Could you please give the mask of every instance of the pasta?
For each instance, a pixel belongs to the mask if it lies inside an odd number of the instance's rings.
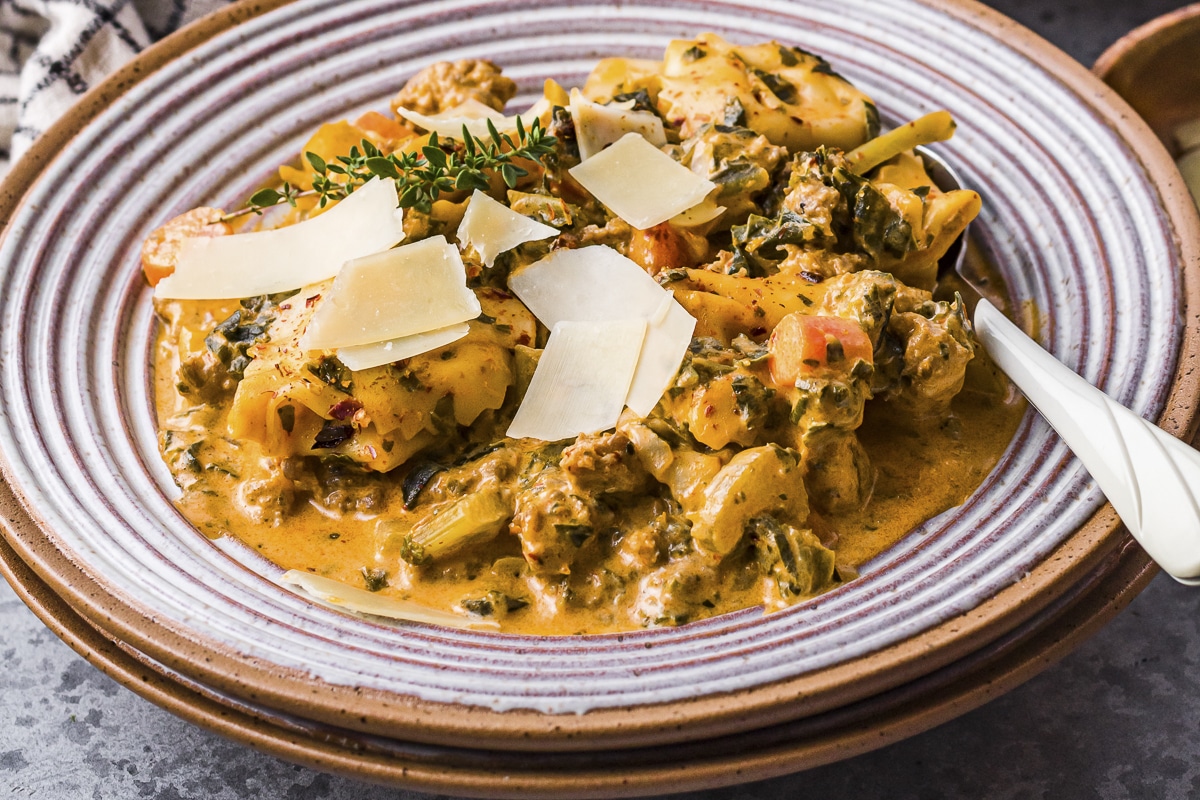
[[[435,64],[399,90],[391,116],[377,113],[321,126],[275,185],[250,198],[253,208],[276,207],[270,226],[297,226],[296,243],[318,230],[309,225],[371,181],[394,181],[405,234],[392,259],[332,269],[357,270],[359,305],[337,311],[371,353],[312,349],[303,338],[315,313],[348,297],[344,276],[240,300],[192,300],[159,289],[156,305],[162,324],[156,367],[161,450],[183,492],[180,507],[209,536],[235,535],[282,567],[380,594],[375,608],[422,606],[517,633],[595,633],[686,622],[746,607],[785,608],[855,577],[858,566],[920,522],[963,499],[998,459],[1021,412],[977,351],[961,298],[938,279],[937,262],[980,209],[978,194],[937,189],[912,146],[951,135],[954,122],[942,112],[881,136],[876,106],[818,56],[776,42],[737,46],[710,34],[670,44],[662,61],[604,59],[574,94],[548,80],[542,100],[522,116],[504,115],[516,87],[491,63]],[[259,224],[247,215],[199,208],[164,224],[147,242],[142,263],[152,283],[187,267],[189,236],[236,238]],[[419,305],[442,303],[456,280],[483,312],[462,322],[424,313]],[[425,280],[420,245],[444,236],[443,278]],[[377,321],[402,300],[412,325],[399,329]],[[417,257],[415,277],[402,278],[388,264]],[[522,439],[506,435],[520,413]]]

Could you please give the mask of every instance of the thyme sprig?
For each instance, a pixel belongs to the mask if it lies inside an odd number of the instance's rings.
[[[490,187],[490,174],[498,174],[508,188],[515,188],[519,180],[530,173],[517,162],[523,160],[536,161],[553,152],[557,139],[542,128],[536,118],[527,129],[519,117],[516,121],[516,137],[498,131],[491,120],[487,120],[490,141],[475,136],[463,125],[461,143],[451,139],[442,144],[435,132],[429,134],[429,142],[418,152],[383,153],[367,139],[331,162],[308,150],[304,157],[313,171],[312,190],[303,190],[285,181],[281,187],[261,189],[250,197],[244,209],[227,215],[226,219],[248,213],[261,214],[264,209],[286,203],[294,207],[300,197],[317,197],[319,207],[343,199],[374,177],[389,178],[396,180],[399,207],[428,213],[441,194],[478,189],[485,191]]]

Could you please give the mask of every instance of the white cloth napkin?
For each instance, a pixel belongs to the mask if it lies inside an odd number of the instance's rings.
[[[0,0],[0,175],[27,150],[34,140],[68,109],[86,91],[153,42],[177,30],[181,26],[225,4],[228,0]]]

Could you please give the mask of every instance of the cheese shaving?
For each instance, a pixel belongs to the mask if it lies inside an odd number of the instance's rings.
[[[464,322],[426,332],[369,344],[339,348],[336,354],[340,361],[348,368],[354,371],[359,371],[405,359],[443,347],[464,337],[470,332],[470,326]]]
[[[647,331],[641,355],[626,400],[626,405],[637,414],[644,417],[651,413],[675,376],[691,342],[697,321],[671,294],[667,296],[662,313],[649,320]]]
[[[499,624],[493,621],[471,619],[447,612],[437,610],[408,601],[383,596],[325,577],[297,570],[287,570],[280,579],[284,585],[297,587],[326,604],[356,613],[399,620],[441,625],[446,627],[499,629]]]
[[[662,120],[651,111],[634,111],[635,101],[616,102],[605,105],[588,100],[576,88],[570,93],[570,112],[576,134],[581,160],[586,160],[629,133],[636,133],[658,148],[667,143]]]
[[[557,441],[614,427],[623,409],[630,384],[641,353],[647,325],[644,318],[600,321],[563,321],[554,326],[522,402],[506,434],[513,438],[534,438],[546,441]]]
[[[559,250],[511,275],[508,286],[544,325],[551,327],[564,320],[598,321],[640,318],[649,322],[643,348],[626,401],[631,409],[643,416],[650,413],[674,377],[689,345],[696,321],[680,304],[636,263],[607,246],[591,246],[582,248]]]
[[[530,127],[533,121],[549,110],[549,102],[539,101],[524,114],[508,116],[475,99],[469,100],[453,108],[435,115],[426,115],[401,107],[395,109],[397,115],[426,131],[437,133],[439,137],[463,140],[462,130],[464,125],[472,136],[490,142],[489,120],[500,133],[516,130],[518,116],[525,128]]]
[[[716,187],[715,183],[697,175],[636,133],[627,133],[609,147],[569,170],[574,178],[613,213],[637,229],[644,230],[666,221],[701,203]]]
[[[456,234],[461,245],[474,247],[486,267],[492,267],[497,256],[526,242],[539,240],[558,235],[557,229],[517,213],[479,190],[474,190]]]
[[[718,205],[713,199],[705,199],[703,202],[677,215],[670,220],[671,225],[680,228],[693,228],[702,226],[715,220],[726,211],[726,207]]]
[[[368,344],[425,333],[478,317],[482,310],[477,297],[467,286],[465,268],[456,248],[439,235],[406,246],[347,262],[337,276],[329,293],[320,301],[301,339],[302,348],[330,350]]]
[[[292,290],[332,278],[347,260],[387,250],[404,239],[402,210],[398,208],[396,188],[393,179],[373,179],[321,215],[284,228],[218,237],[189,238],[182,243],[174,273],[162,279],[156,286],[155,296],[164,299],[220,299],[243,298]]]

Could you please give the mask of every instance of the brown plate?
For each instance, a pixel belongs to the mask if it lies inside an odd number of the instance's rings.
[[[454,749],[389,740],[292,717],[253,705],[184,679],[89,623],[61,599],[0,539],[0,571],[40,619],[90,663],[142,697],[201,727],[276,756],[320,770],[412,789],[494,798],[618,797],[696,790],[769,778],[855,756],[927,730],[1003,694],[1058,661],[1129,604],[1159,571],[1130,538],[1120,548],[1049,608],[1010,635],[923,679],[832,713],[743,735],[673,747],[539,756],[507,752]]]
[[[393,89],[420,65],[441,57],[486,56],[508,67],[528,96],[548,76],[575,83],[600,54],[657,54],[668,37],[711,29],[735,39],[775,37],[838,57],[838,66],[876,98],[890,123],[945,105],[960,119],[960,132],[944,154],[988,200],[976,229],[980,243],[1004,273],[1029,326],[1040,312],[1039,336],[1050,350],[1113,395],[1180,436],[1196,423],[1200,223],[1165,151],[1126,105],[1068,57],[996,13],[969,2],[826,0],[799,5],[737,1],[392,3],[303,0],[230,27],[257,6],[240,4],[152,49],[92,94],[5,181],[0,206],[2,398],[0,453],[12,497],[3,503],[5,540],[61,600],[101,631],[185,680],[271,713],[396,740],[494,750],[603,752],[623,747],[703,742],[816,718],[910,684],[1005,640],[1105,566],[1126,540],[1091,480],[1039,419],[1029,416],[1001,465],[967,503],[922,527],[843,588],[775,615],[747,611],[673,629],[584,638],[515,637],[370,622],[322,609],[278,586],[279,570],[234,543],[205,541],[175,510],[155,447],[147,364],[154,319],[136,266],[139,241],[161,220],[195,204],[232,205],[291,156],[316,122],[383,105]]]

